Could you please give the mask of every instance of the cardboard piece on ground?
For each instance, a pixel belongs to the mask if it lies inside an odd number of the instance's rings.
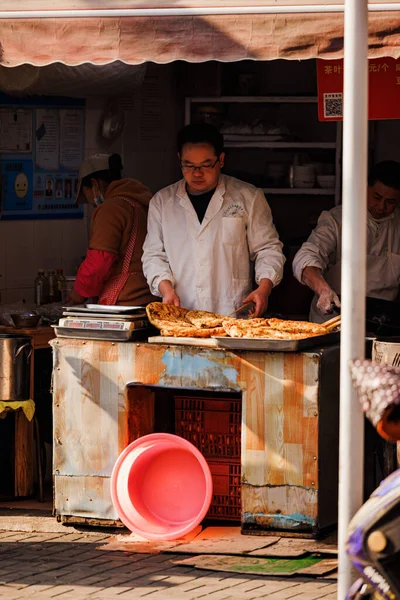
[[[250,553],[253,556],[276,557],[283,557],[288,556],[295,557],[299,557],[308,553],[316,553],[327,554],[337,556],[338,552],[337,543],[337,535],[336,532],[327,536],[321,540],[312,540],[296,538],[288,538],[284,537],[279,539],[278,543],[270,548],[256,550]]]
[[[155,554],[170,550],[182,544],[187,544],[202,532],[202,527],[198,526],[191,532],[182,538],[174,541],[160,541],[148,540],[134,533],[128,534],[121,534],[111,537],[107,543],[96,549],[110,551],[120,551],[134,553]]]
[[[315,556],[308,556],[304,558],[291,558],[287,559],[271,558],[258,558],[246,556],[245,557],[201,555],[180,560],[171,561],[175,564],[195,567],[196,569],[251,574],[255,575],[278,576],[290,576],[307,575],[318,576],[325,575],[337,569],[337,560],[320,558]]]
[[[301,570],[302,575],[315,575],[317,576],[322,575],[326,575],[332,573],[336,571],[338,567],[338,559],[323,559],[322,561],[304,569]]]
[[[192,541],[188,543],[182,544],[172,550],[173,552],[195,554],[226,554],[239,555],[247,553],[257,549],[264,548],[268,546],[276,544],[280,538],[272,536],[250,536],[242,535],[239,527],[208,527],[202,532]]]
[[[337,555],[336,537],[332,536],[321,541],[293,538],[281,538],[273,536],[256,536],[242,535],[239,527],[209,527],[204,530],[200,526],[181,539],[168,542],[160,541],[149,541],[135,534],[120,534],[110,538],[109,542],[98,549],[109,551],[120,551],[136,553],[155,553],[167,552],[191,554],[214,554],[247,555],[255,557],[274,558],[295,557],[299,558],[314,553]]]

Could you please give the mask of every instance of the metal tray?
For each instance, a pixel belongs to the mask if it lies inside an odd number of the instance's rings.
[[[235,350],[258,351],[283,352],[300,352],[318,348],[329,345],[340,343],[340,332],[334,332],[325,335],[312,337],[298,340],[276,340],[264,338],[244,338],[222,337],[216,336],[213,338],[217,340],[218,347]]]
[[[113,314],[117,315],[119,314],[132,313],[140,310],[145,312],[145,306],[140,306],[104,305],[90,304],[83,305],[85,306],[79,305],[68,307],[63,307],[66,312],[92,313]]]
[[[57,337],[61,338],[78,339],[102,341],[110,341],[123,342],[143,340],[147,340],[148,337],[153,334],[154,330],[150,327],[141,328],[129,331],[92,330],[80,329],[74,329],[66,327],[53,326]]]
[[[72,311],[65,311],[61,316],[70,318],[71,317],[84,319],[89,320],[102,320],[125,321],[132,321],[146,319],[147,321],[147,316],[146,311],[140,312],[136,312],[133,314],[115,314],[99,313]]]

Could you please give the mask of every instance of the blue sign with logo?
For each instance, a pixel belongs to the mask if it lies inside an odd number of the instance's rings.
[[[1,161],[1,171],[3,198],[3,211],[24,211],[32,209],[33,167],[32,160],[14,159],[10,160],[5,160]]]

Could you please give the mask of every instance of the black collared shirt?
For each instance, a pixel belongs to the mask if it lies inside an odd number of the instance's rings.
[[[187,192],[190,199],[198,217],[200,223],[202,223],[207,210],[209,204],[215,192],[216,188],[201,194],[191,194]]]

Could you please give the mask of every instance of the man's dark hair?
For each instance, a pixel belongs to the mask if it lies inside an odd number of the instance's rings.
[[[373,186],[376,182],[380,182],[388,187],[395,189],[400,191],[400,163],[393,161],[383,161],[374,165],[370,171],[368,181],[368,186]]]
[[[214,149],[215,153],[218,158],[224,150],[224,140],[222,135],[215,126],[206,123],[204,124],[189,124],[179,131],[177,138],[177,145],[180,156],[182,153],[183,146],[188,143],[193,144],[210,144]]]

